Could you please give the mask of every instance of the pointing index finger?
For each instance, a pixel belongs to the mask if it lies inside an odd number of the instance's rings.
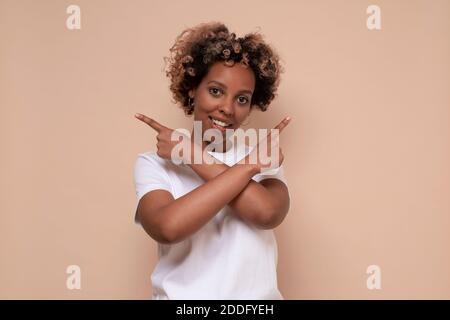
[[[280,134],[281,132],[289,123],[291,119],[289,116],[285,118],[273,129],[278,129],[279,131]]]
[[[155,120],[144,115],[138,113],[134,115],[136,116],[135,117],[149,125],[151,127],[158,132],[159,132],[166,127],[162,125]]]

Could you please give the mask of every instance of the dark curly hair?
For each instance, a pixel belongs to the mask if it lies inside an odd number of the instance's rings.
[[[224,61],[228,65],[232,65],[236,62],[242,63],[252,69],[255,75],[255,89],[252,97],[251,106],[257,105],[264,112],[274,98],[280,81],[280,73],[283,72],[279,56],[269,45],[265,43],[261,34],[255,33],[248,34],[241,38],[236,38],[236,33],[230,33],[228,29],[223,23],[217,22],[201,23],[193,28],[186,29],[176,37],[175,44],[171,47],[169,57],[163,57],[167,67],[166,74],[170,81],[170,87],[175,103],[179,103],[187,115],[191,115],[194,109],[189,103],[189,91],[198,86],[203,78],[207,73],[212,64],[218,61]]]

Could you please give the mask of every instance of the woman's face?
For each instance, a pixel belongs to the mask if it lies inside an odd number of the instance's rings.
[[[223,61],[215,62],[210,68],[209,71],[202,80],[198,87],[189,93],[194,102],[194,120],[202,122],[202,137],[205,130],[213,128],[221,131],[225,139],[225,129],[238,129],[249,115],[251,110],[251,100],[255,85],[255,77],[251,68],[246,68],[242,63],[236,63],[232,66],[225,65]]]

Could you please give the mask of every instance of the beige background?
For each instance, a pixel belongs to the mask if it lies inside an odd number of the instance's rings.
[[[133,118],[135,112],[144,113],[173,128],[190,127],[193,120],[172,104],[162,58],[184,27],[211,20],[223,21],[240,36],[260,28],[267,40],[275,46],[284,60],[286,69],[277,97],[267,113],[254,112],[249,127],[273,127],[283,116],[290,115],[293,120],[282,136],[285,165],[292,198],[291,209],[283,224],[276,229],[279,248],[279,287],[286,299],[383,299],[450,298],[450,145],[450,39],[450,1],[398,1],[230,1],[214,4],[209,1],[0,1],[0,171],[0,298],[81,299],[103,298],[146,299],[151,296],[150,275],[156,261],[156,244],[133,220],[136,199],[133,181],[133,166],[138,153],[155,150],[155,132]],[[66,285],[66,267],[73,264],[81,266],[81,290],[67,290]],[[381,6],[381,31],[368,31],[366,9],[371,3]],[[81,6],[81,30],[66,29],[66,9],[71,3]],[[382,290],[368,290],[366,268],[374,264],[381,267]]]

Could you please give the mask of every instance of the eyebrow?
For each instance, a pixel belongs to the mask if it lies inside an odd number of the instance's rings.
[[[213,81],[209,81],[208,84],[212,83],[216,83],[217,84],[220,86],[221,86],[226,89],[227,87],[226,85],[218,81],[212,80]],[[251,96],[253,92],[250,90],[241,90],[237,93],[249,93]]]

